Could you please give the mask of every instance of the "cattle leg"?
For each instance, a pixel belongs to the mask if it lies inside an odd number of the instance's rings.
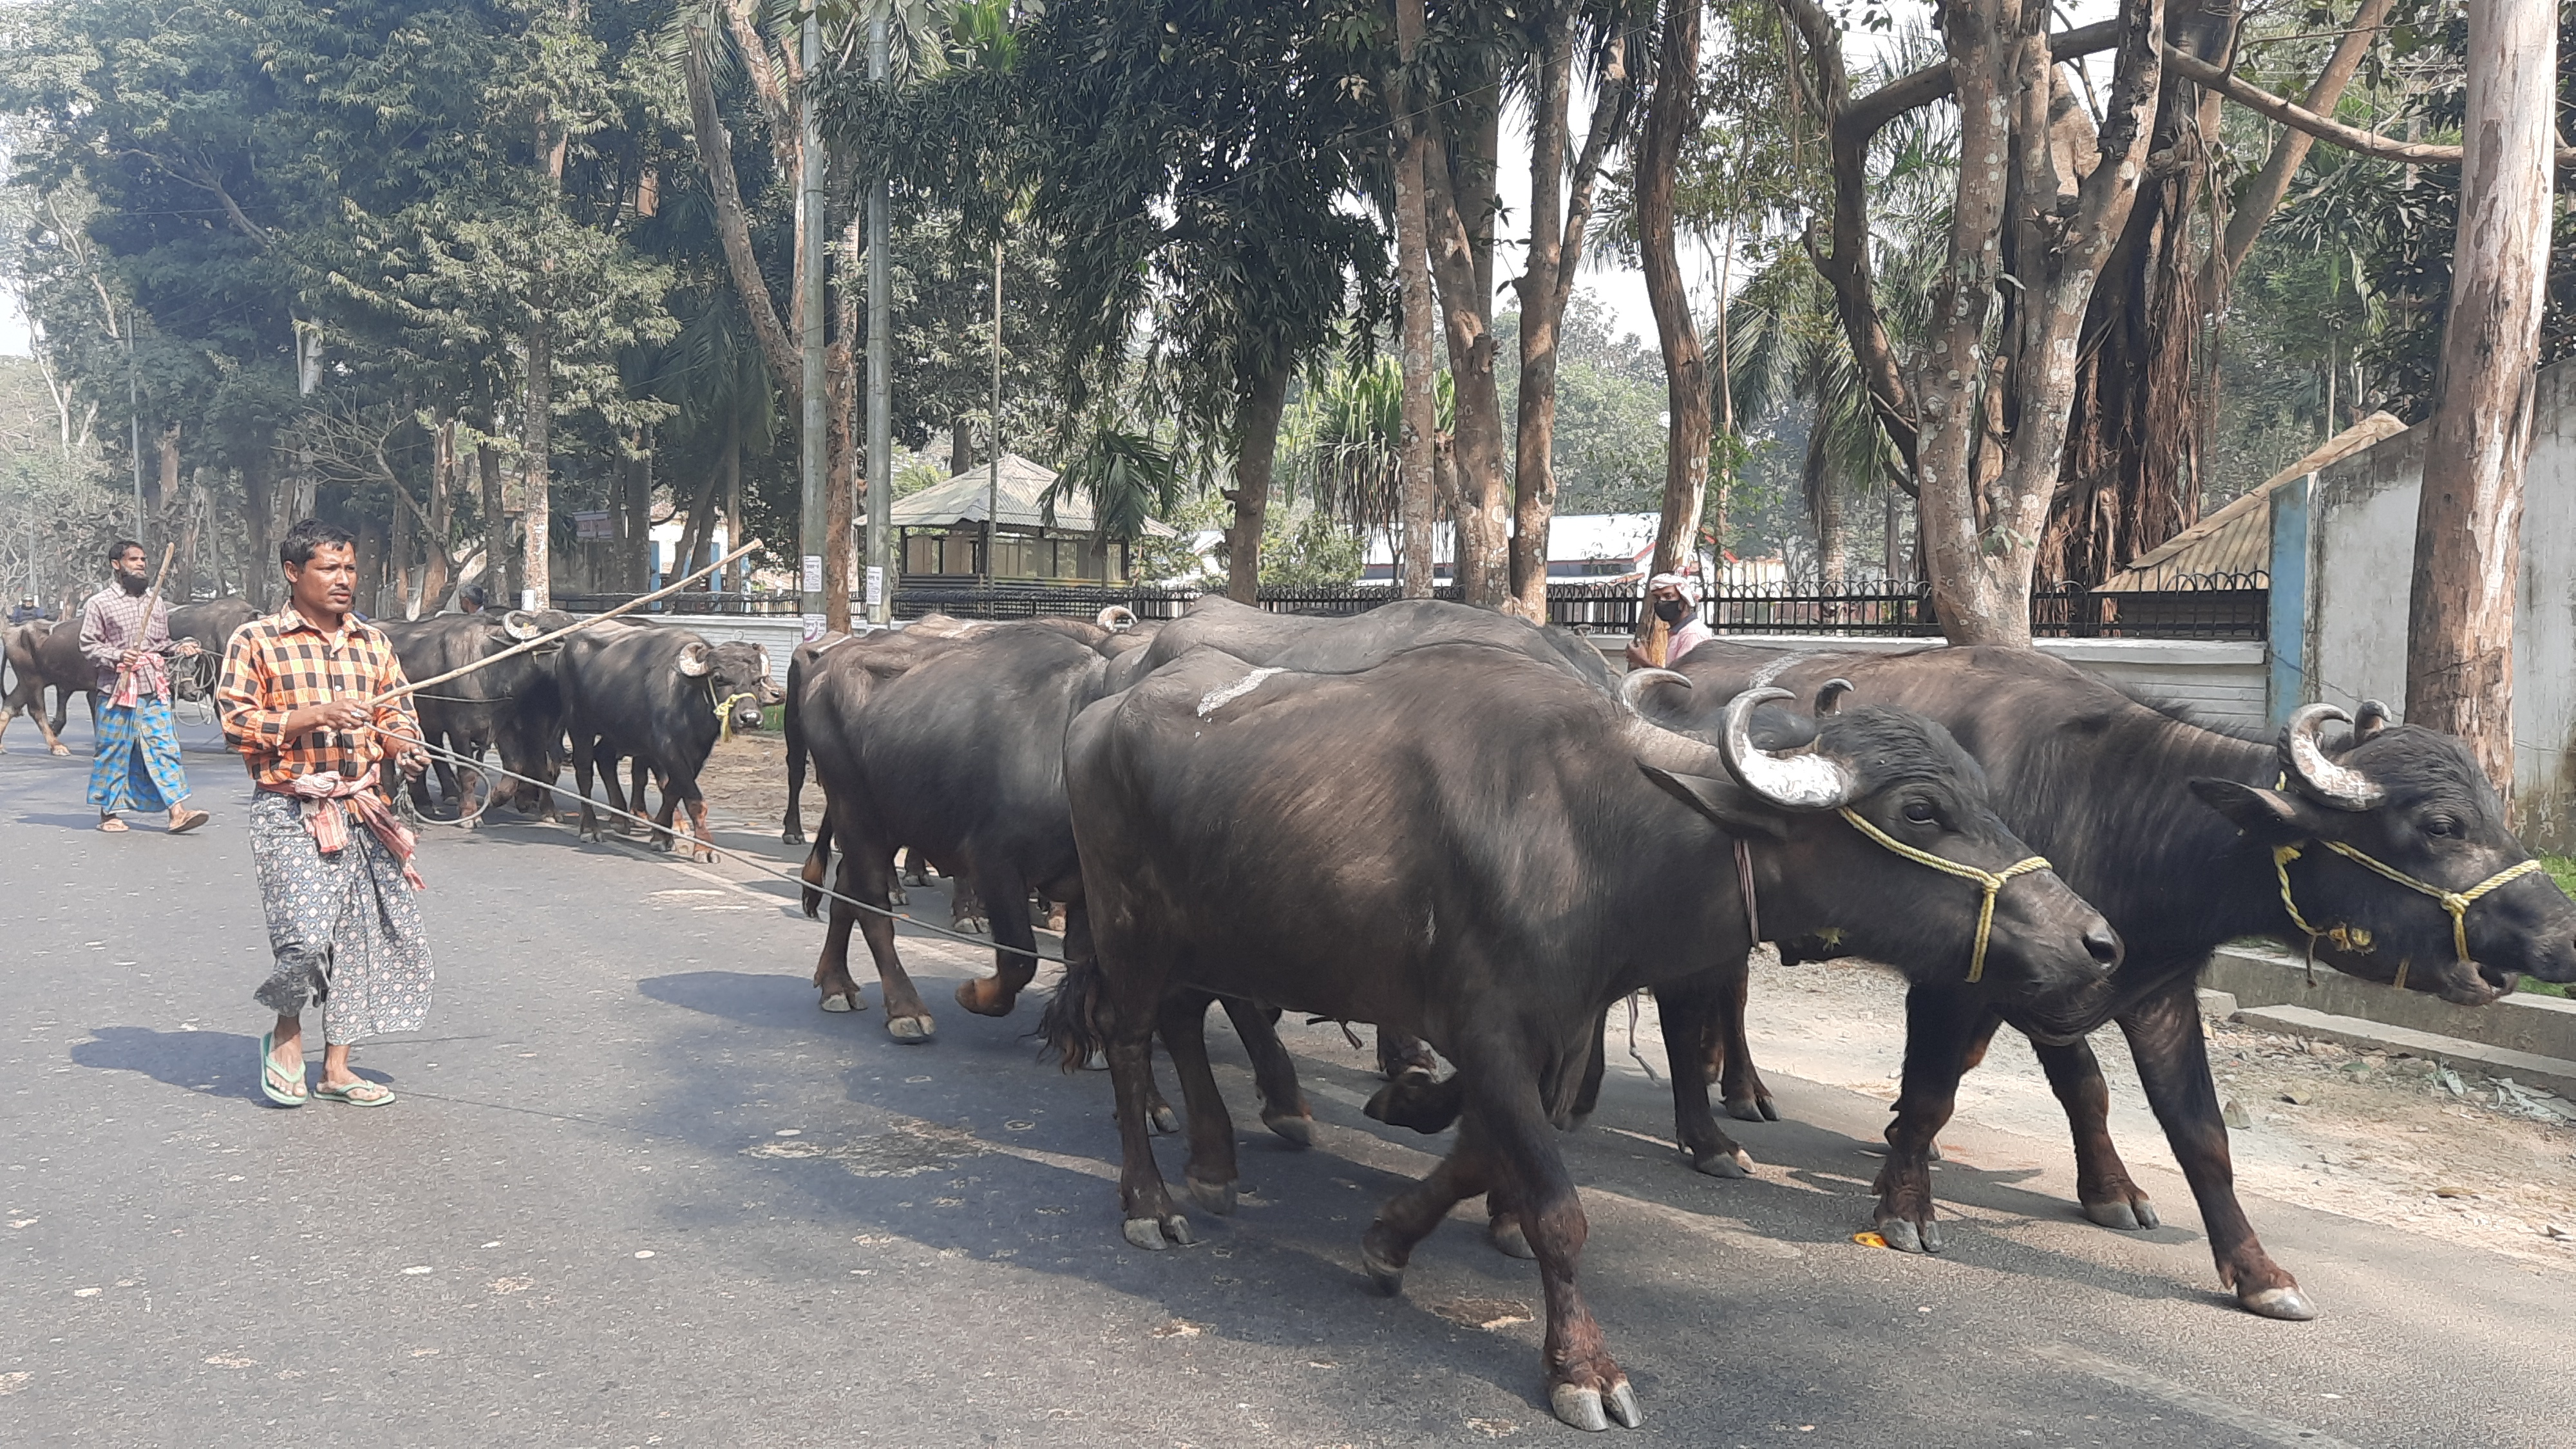
[[[1122,1153],[1120,1184],[1124,1237],[1134,1247],[1159,1251],[1171,1245],[1189,1246],[1195,1241],[1186,1217],[1175,1209],[1155,1161],[1149,1129],[1149,1112],[1159,1104],[1152,1079],[1151,1048],[1160,1015],[1162,989],[1169,972],[1133,962],[1127,971],[1115,974],[1104,971],[1099,976],[1107,1019],[1104,1054],[1112,1078]]]
[[[1748,958],[1721,963],[1714,969],[1725,987],[1714,1003],[1703,1080],[1718,1085],[1728,1115],[1742,1121],[1779,1120],[1776,1107],[1753,1062],[1745,1029],[1751,965]]]
[[[1277,1010],[1229,995],[1220,999],[1248,1056],[1262,1101],[1261,1120],[1273,1133],[1298,1148],[1311,1147],[1313,1118],[1298,1081],[1295,1066],[1276,1032]],[[1074,917],[1081,913],[1079,901],[1069,908]]]
[[[1726,1003],[1734,989],[1722,971],[1711,971],[1655,987],[1654,993],[1662,1026],[1674,1105],[1676,1139],[1683,1155],[1698,1172],[1727,1179],[1749,1176],[1750,1158],[1721,1128],[1711,1107],[1707,1081],[1701,1070],[1706,1055],[1702,1047],[1722,1026]]]
[[[956,1000],[968,1011],[987,1016],[1006,1016],[1012,1011],[1018,994],[1034,977],[1037,964],[1034,933],[1027,909],[1001,909],[990,912],[990,930],[996,944],[994,976],[963,982],[956,990]],[[974,871],[978,883],[991,883],[991,899],[1007,902],[1024,902],[1028,888],[1016,871],[1006,868],[979,867]]]
[[[2269,1258],[2234,1192],[2231,1156],[2220,1104],[2208,1065],[2193,973],[2180,973],[2164,988],[2116,1018],[2129,1042],[2146,1093],[2198,1203],[2222,1283],[2234,1290],[2242,1307],[2262,1317],[2302,1321],[2317,1315],[2291,1275]]]
[[[1362,1266],[1376,1288],[1389,1295],[1399,1293],[1412,1250],[1441,1224],[1459,1201],[1494,1188],[1499,1167],[1480,1124],[1464,1123],[1450,1153],[1425,1177],[1384,1203],[1361,1238]]]
[[[827,1012],[843,1013],[865,1011],[865,1001],[848,970],[848,946],[851,929],[860,912],[845,901],[834,899],[828,919],[825,941],[812,978],[821,993],[820,1007]],[[829,865],[828,842],[816,844],[805,866],[806,878],[819,886]],[[857,889],[854,868],[845,852],[836,889],[838,895],[854,895]],[[814,915],[819,892],[807,895],[807,914]]]
[[[1438,1067],[1437,1055],[1427,1042],[1415,1037],[1379,1028],[1376,1033],[1376,1050],[1380,1071],[1391,1081],[1399,1080],[1409,1072],[1436,1074]]]
[[[1480,1129],[1490,1133],[1503,1187],[1520,1212],[1545,1290],[1547,1322],[1543,1349],[1552,1409],[1562,1421],[1583,1430],[1605,1430],[1613,1419],[1628,1428],[1640,1426],[1643,1417],[1628,1378],[1607,1352],[1598,1324],[1583,1299],[1575,1279],[1589,1226],[1559,1150],[1556,1131],[1525,1059],[1516,1060],[1510,1050],[1463,1044],[1457,1060],[1470,1085],[1461,1136]]]
[[[894,923],[890,916],[876,911],[862,912],[848,901],[834,901],[833,917],[836,924],[846,916],[855,917],[879,973],[889,1036],[908,1043],[927,1042],[935,1036],[935,1023],[897,955]],[[840,876],[840,893],[883,909],[891,878],[890,851],[862,846],[844,851]],[[845,945],[840,980],[847,983]]]
[[[1172,1061],[1186,1110],[1190,1150],[1185,1169],[1185,1186],[1191,1198],[1204,1210],[1222,1217],[1235,1211],[1238,1172],[1231,1118],[1215,1079],[1205,1043],[1205,1016],[1214,997],[1204,992],[1178,989],[1165,998],[1158,1015],[1158,1030]]]
[[[590,798],[596,761],[596,741],[577,734],[573,736],[572,761],[576,785],[582,804],[576,831],[576,838],[601,839],[599,824]],[[616,788],[612,778],[605,783],[613,795]]]
[[[1954,1112],[1958,1082],[1980,1061],[1999,1022],[1976,993],[1945,986],[1915,985],[1907,995],[1908,1033],[1901,1089],[1886,1136],[1890,1148],[1875,1185],[1880,1198],[1874,1214],[1875,1225],[1890,1247],[1909,1252],[1939,1252],[1942,1246],[1929,1170],[1937,1134]]]
[[[2161,1223],[2146,1193],[2131,1179],[2107,1131],[2108,1088],[2090,1043],[2080,1040],[2064,1046],[2034,1045],[2034,1049],[2068,1117],[2074,1140],[2078,1199],[2087,1218],[2098,1225],[2123,1230],[2155,1228]]]

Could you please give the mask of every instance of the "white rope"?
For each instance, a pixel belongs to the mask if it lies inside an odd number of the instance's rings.
[[[844,904],[972,945],[1064,965],[1064,958],[939,926],[902,913],[850,897],[828,887],[809,883],[802,876],[780,869],[771,862],[692,834],[688,836],[713,854],[722,855],[755,870]],[[447,748],[422,743],[416,746],[426,753],[446,758],[449,762],[484,773],[500,775],[550,792],[560,787],[498,766],[486,765]],[[666,829],[649,816],[592,801],[583,795],[585,807],[640,823],[656,833]],[[478,819],[491,801],[487,790],[484,802],[469,819]],[[427,821],[423,823],[462,826],[467,822]],[[988,910],[999,904],[987,902]]]

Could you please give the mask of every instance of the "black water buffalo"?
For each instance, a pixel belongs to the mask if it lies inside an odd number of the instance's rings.
[[[201,654],[171,660],[168,670],[174,696],[192,702],[210,697],[220,672],[221,662],[234,631],[260,616],[257,607],[239,596],[227,596],[173,607],[168,622],[169,636],[174,640],[193,639],[201,646]]]
[[[412,695],[428,743],[476,761],[489,749],[497,750],[505,771],[552,783],[561,768],[561,710],[551,647],[513,655]],[[575,621],[561,612],[442,614],[413,621],[379,620],[410,680],[426,680],[487,659]],[[449,802],[464,820],[474,821],[495,804],[518,797],[530,808],[543,809],[547,792],[506,776],[494,787],[470,764],[463,782],[452,762],[442,757],[433,764]],[[426,813],[430,800],[426,777],[409,782],[414,804]]]
[[[1081,880],[1063,788],[1061,739],[1074,712],[1103,693],[1110,660],[1144,642],[1138,635],[1074,619],[1040,619],[989,626],[960,639],[916,643],[854,641],[821,658],[799,701],[802,741],[826,794],[825,819],[806,862],[805,880],[821,885],[836,842],[842,851],[835,890],[881,910],[891,904],[896,849],[921,851],[970,884],[987,905],[996,948],[996,974],[959,987],[959,1005],[983,1015],[1006,1015],[1035,972],[1034,935],[1024,903],[1032,889],[1067,905],[1068,939],[1082,935]],[[928,1040],[936,1027],[898,959],[891,919],[836,899],[815,977],[827,1010],[858,1010],[862,998],[848,971],[849,931],[860,928],[879,971],[889,1034],[906,1041]],[[808,892],[807,910],[818,909],[820,893]]]
[[[848,679],[829,686],[835,693],[834,707],[845,718],[854,718],[871,688],[904,672],[922,660],[988,628],[989,624],[933,614],[899,629],[883,629],[802,643],[792,652],[788,667],[782,721],[788,783],[781,838],[783,843],[807,843],[801,815],[801,797],[808,769],[804,714],[810,681],[821,679],[823,670],[854,671]]]
[[[1187,1094],[1192,1198],[1218,1213],[1232,1205],[1234,1137],[1196,1032],[1197,991],[1243,996],[1425,1036],[1456,1064],[1466,1103],[1456,1147],[1431,1176],[1385,1205],[1361,1242],[1364,1267],[1385,1291],[1398,1288],[1412,1248],[1465,1196],[1497,1191],[1523,1214],[1546,1289],[1545,1359],[1555,1413],[1583,1429],[1640,1422],[1636,1399],[1575,1288],[1585,1218],[1554,1140],[1597,1047],[1596,1016],[1620,995],[1706,973],[1705,961],[1750,942],[1735,845],[1743,840],[1764,924],[1795,931],[1844,924],[1853,943],[1917,976],[1956,975],[1978,933],[1978,892],[1871,841],[1859,824],[1966,869],[2002,874],[2031,855],[1984,804],[1978,770],[1938,727],[1889,709],[1851,709],[1825,722],[1813,754],[1775,757],[1749,745],[1751,709],[1777,692],[1750,691],[1730,704],[1721,745],[1653,726],[1565,668],[1490,644],[1450,643],[1403,650],[1372,669],[1331,675],[1255,667],[1215,650],[1195,651],[1076,716],[1063,753],[1106,1012],[1050,1014],[1068,1058],[1101,1046],[1115,1078],[1126,1239],[1148,1249],[1191,1238],[1155,1166],[1144,1120],[1150,1037],[1159,1024]],[[2024,867],[1995,903],[1983,984],[2036,1018],[2076,1021],[2093,1012],[2118,947],[2106,924],[2045,869]],[[1070,1030],[1106,1021],[1106,1041],[1086,1041]]]
[[[2496,1000],[2523,973],[2554,982],[2576,978],[2576,906],[2538,869],[2499,883],[2453,918],[2439,893],[2470,892],[2528,861],[2491,788],[2455,738],[2386,722],[2384,709],[2368,705],[2351,737],[2330,745],[2317,732],[2342,711],[2310,705],[2273,741],[2246,739],[2179,720],[2070,665],[2030,651],[1962,647],[1897,654],[1792,654],[1713,641],[1692,652],[1680,669],[1697,683],[1667,723],[1707,719],[1709,696],[1760,681],[1809,690],[1829,676],[1848,677],[1857,698],[1912,709],[1942,722],[1986,771],[1995,808],[2120,930],[2129,951],[2094,1027],[2116,1020],[2129,1042],[2145,1091],[2196,1197],[2221,1279],[2251,1312],[2299,1320],[2315,1312],[2293,1277],[2266,1255],[2233,1189],[2228,1143],[2196,1008],[2195,977],[2216,946],[2242,936],[2270,936],[2305,952],[2316,927],[2315,959],[2342,971],[2471,1004]],[[1957,1082],[1980,1060],[1999,1021],[2030,1029],[2010,1011],[1936,979],[1910,988],[1903,1086],[1878,1187],[1877,1223],[1894,1247],[1939,1249],[1929,1168],[1935,1135],[1953,1111]],[[2157,1226],[2157,1212],[2120,1161],[2107,1132],[2108,1089],[2092,1049],[2080,1039],[2034,1045],[2073,1128],[2079,1198],[2088,1219],[2120,1229]],[[1770,1115],[1742,1036],[1742,964],[1730,954],[1730,1017],[1709,1040],[1711,1059],[1735,1115]],[[2373,860],[2422,884],[2410,890],[2365,864]]]
[[[611,625],[570,635],[556,657],[555,672],[577,785],[583,797],[579,833],[596,837],[601,831],[590,797],[591,774],[600,772],[612,807],[622,811],[630,808],[615,776],[620,758],[634,761],[634,813],[643,813],[643,781],[648,770],[662,781],[663,794],[652,837],[656,847],[671,848],[674,811],[684,803],[696,840],[710,841],[697,775],[725,730],[758,727],[762,716],[760,682],[769,678],[766,649],[749,644],[714,645],[689,630],[658,625],[625,627]]]
[[[0,637],[5,643],[5,658],[14,682],[0,701],[0,749],[5,749],[5,729],[17,713],[24,712],[34,719],[50,752],[58,756],[71,753],[59,738],[66,721],[71,696],[76,692],[88,697],[93,726],[97,718],[96,668],[79,649],[79,626],[76,619],[62,622],[34,621],[9,628]],[[50,722],[43,707],[46,688],[56,691]]]

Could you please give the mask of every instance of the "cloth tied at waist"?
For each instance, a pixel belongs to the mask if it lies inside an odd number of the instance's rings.
[[[297,800],[304,826],[323,855],[335,855],[349,845],[349,816],[352,810],[400,864],[404,879],[414,890],[425,890],[425,883],[413,862],[417,839],[373,790],[370,775],[347,779],[334,770],[301,775],[283,787],[267,787]]]
[[[116,688],[108,703],[119,708],[135,708],[142,698],[167,699],[169,694],[167,670],[162,657],[155,652],[142,652],[132,665],[119,671]]]

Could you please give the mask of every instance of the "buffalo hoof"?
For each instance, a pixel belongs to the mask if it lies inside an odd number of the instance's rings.
[[[1692,1165],[1696,1171],[1715,1177],[1727,1179],[1743,1179],[1751,1176],[1751,1159],[1740,1148],[1733,1152],[1712,1152],[1705,1156],[1692,1157]]]
[[[822,996],[820,1004],[823,1011],[834,1013],[849,1013],[865,1011],[865,1001],[855,987],[845,991],[828,991]]]
[[[960,1006],[973,1013],[990,1017],[1008,1016],[1013,1009],[1015,997],[1002,989],[999,983],[989,978],[977,978],[960,984],[954,995]]]
[[[1729,1116],[1738,1120],[1751,1121],[1779,1121],[1779,1114],[1771,1098],[1767,1096],[1752,1097],[1726,1100],[1724,1107]]]
[[[801,828],[783,831],[781,837],[782,843],[800,845],[808,843],[807,838]]]
[[[1185,1179],[1187,1191],[1192,1199],[1208,1212],[1217,1216],[1231,1216],[1236,1209],[1237,1189],[1232,1182],[1206,1182],[1193,1177]]]
[[[1166,1136],[1180,1131],[1180,1120],[1174,1110],[1165,1102],[1157,1100],[1150,1103],[1147,1114],[1150,1126],[1155,1133]]]
[[[1302,1150],[1312,1147],[1313,1131],[1313,1120],[1310,1113],[1302,1112],[1293,1114],[1264,1111],[1263,1122],[1274,1134],[1295,1148]]]
[[[2123,1231],[2150,1229],[2160,1226],[2160,1220],[2151,1203],[2142,1196],[2132,1200],[2116,1200],[2100,1203],[2085,1203],[2082,1209],[2085,1216],[2096,1225]]]
[[[1925,1158],[1928,1163],[1939,1163],[1945,1160],[1940,1144],[1936,1141],[1926,1145]]]
[[[2317,1317],[2317,1310],[2294,1283],[2273,1288],[2239,1292],[2239,1303],[2249,1312],[2262,1317],[2286,1321],[2310,1321]]]
[[[1623,1427],[1636,1428],[1642,1426],[1642,1414],[1631,1386],[1623,1379],[1612,1386],[1607,1396],[1599,1389],[1568,1384],[1556,1385],[1551,1392],[1551,1409],[1559,1419],[1570,1426],[1589,1432],[1606,1431],[1614,1420]]]
[[[898,885],[889,889],[888,896],[888,905],[897,907],[909,905],[908,897],[904,890]]]
[[[888,1034],[897,1040],[910,1044],[928,1042],[935,1036],[935,1024],[932,1018],[925,1015],[891,1017],[887,1024]]]
[[[1896,1218],[1881,1222],[1877,1229],[1890,1248],[1907,1253],[1939,1253],[1943,1248],[1942,1236],[1936,1220],[1918,1224],[1911,1220]]]
[[[1178,1213],[1172,1213],[1158,1220],[1154,1218],[1130,1218],[1125,1221],[1123,1228],[1125,1238],[1133,1246],[1150,1251],[1160,1251],[1170,1246],[1192,1247],[1195,1240],[1185,1217]]]
[[[1362,1266],[1373,1287],[1381,1294],[1392,1297],[1401,1293],[1406,1267],[1381,1256],[1364,1240],[1361,1251]]]
[[[1526,1261],[1535,1261],[1536,1255],[1516,1214],[1507,1213],[1493,1217],[1488,1223],[1488,1238],[1491,1245],[1504,1255]]]

